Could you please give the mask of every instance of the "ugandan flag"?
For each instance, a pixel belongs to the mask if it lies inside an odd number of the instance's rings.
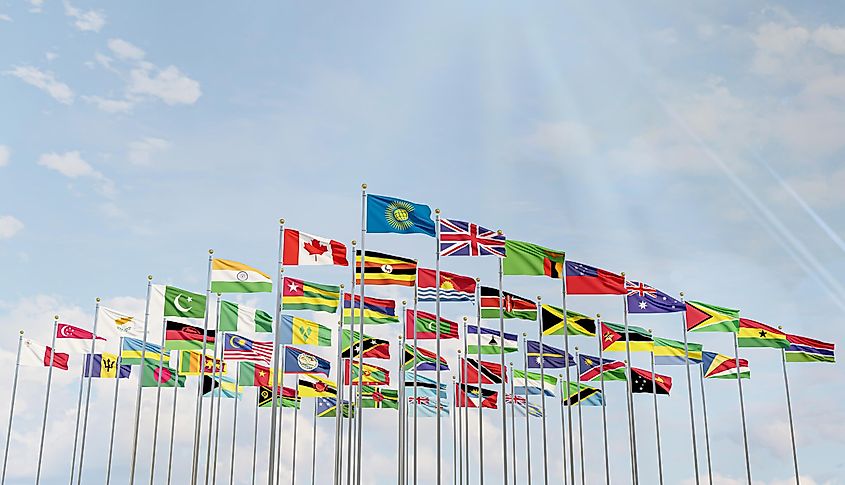
[[[335,382],[317,375],[312,375],[304,374],[299,376],[298,385],[298,393],[300,397],[335,397],[337,394],[337,385]]]
[[[344,378],[345,382],[349,382],[353,385],[359,385],[359,366],[361,370],[361,385],[369,385],[374,386],[389,385],[390,381],[389,372],[387,369],[358,361],[353,361],[350,359],[344,359]]]
[[[755,347],[788,348],[790,344],[785,333],[777,329],[759,322],[744,318],[740,318],[737,340],[739,347]]]
[[[605,347],[604,350],[611,352],[626,352],[626,341],[629,342],[630,351],[635,352],[651,352],[654,347],[653,337],[647,330],[640,327],[629,325],[627,334],[626,334],[624,325],[621,325],[608,322],[602,322],[602,326],[610,330],[620,337]]]
[[[416,278],[417,262],[411,259],[370,251],[366,251],[363,270],[361,264],[361,252],[359,249],[356,253],[356,284],[361,284],[362,274],[365,285],[383,285],[414,286]]]
[[[282,309],[289,310],[308,310],[331,313],[336,313],[340,296],[340,288],[337,286],[320,284],[287,277],[284,277],[283,282]]]
[[[654,393],[662,395],[669,395],[672,385],[672,379],[671,377],[655,373],[652,380],[652,371],[631,367],[632,381],[631,385],[633,393]]]
[[[215,343],[215,330],[209,330],[204,333],[203,328],[177,322],[167,321],[165,331],[165,350],[203,350],[203,336],[207,334],[206,341],[206,349],[214,349]]]
[[[366,335],[361,336],[358,332],[343,329],[341,338],[342,358],[367,358],[390,359],[390,347],[388,341],[371,337]]]
[[[694,301],[686,301],[686,322],[688,331],[717,332],[738,332],[739,328],[739,310],[716,306]]]
[[[535,302],[529,299],[507,292],[503,291],[501,302],[503,319],[520,319],[533,321],[537,319],[537,306]],[[497,288],[481,286],[480,290],[481,312],[481,318],[498,319],[500,315],[500,294]]]
[[[544,335],[564,335],[564,324],[563,309],[551,305],[543,304],[541,308],[541,321]],[[594,337],[597,328],[593,319],[577,312],[567,310],[565,322],[567,327],[567,333],[570,335]]]

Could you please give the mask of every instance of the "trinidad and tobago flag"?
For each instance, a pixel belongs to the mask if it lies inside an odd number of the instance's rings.
[[[462,360],[461,365],[461,381],[465,383],[479,384],[501,384],[503,379],[507,383],[507,377],[503,367],[499,364],[467,358]]]

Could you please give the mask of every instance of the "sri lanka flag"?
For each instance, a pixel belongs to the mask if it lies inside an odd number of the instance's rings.
[[[565,261],[566,285],[566,294],[626,294],[625,279],[623,276],[612,273],[605,270],[574,261]]]

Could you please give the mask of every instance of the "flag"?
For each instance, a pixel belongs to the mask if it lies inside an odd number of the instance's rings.
[[[540,341],[526,340],[528,363],[528,368],[540,368],[542,360],[542,368],[561,368],[576,364],[571,354],[568,354],[563,350],[556,348],[544,343],[543,346],[542,356],[540,350]]]
[[[214,349],[216,332],[209,329],[205,335],[203,328],[179,322],[167,321],[165,325],[165,350],[203,350],[203,336],[206,335],[206,349]]]
[[[85,354],[90,353],[92,340],[94,334],[81,328],[72,325],[61,323],[57,323],[56,330],[56,339],[55,343],[57,351],[62,351],[71,354]],[[105,338],[97,336],[96,341],[105,342]]]
[[[415,407],[418,417],[435,417],[437,414],[437,384],[435,380],[430,379],[418,374],[416,382],[416,393],[414,393],[414,384],[413,375],[406,371],[405,376],[405,393],[410,406],[408,406],[408,415],[413,416]],[[441,416],[445,416],[449,415],[447,406],[448,402],[447,385],[444,383],[440,383],[440,412]]]
[[[502,294],[502,307],[504,319],[510,319],[537,320],[537,305],[532,300],[503,291]],[[481,304],[481,318],[498,319],[500,315],[500,294],[497,288],[481,286],[480,296]]]
[[[51,359],[52,358],[53,367],[63,370],[68,370],[69,354],[58,352],[53,353],[51,347],[42,345],[26,337],[22,341],[22,349],[20,357],[20,365],[31,366],[39,366],[50,367]]]
[[[455,397],[455,407],[478,408],[478,407],[495,409],[499,406],[497,405],[498,393],[495,391],[465,384],[456,384]]]
[[[564,335],[564,326],[563,309],[552,305],[542,304],[541,309],[543,335]],[[569,335],[580,336],[595,336],[596,327],[594,319],[574,311],[567,310],[566,315],[566,331]]]
[[[416,326],[413,324],[414,320],[414,311],[407,308],[405,318],[407,339],[413,339],[416,332],[416,339],[437,339],[437,315],[417,310]],[[440,339],[459,339],[458,324],[441,317],[439,321],[440,335]]]
[[[652,371],[631,367],[632,377],[632,393],[654,393],[662,395],[669,395],[672,385],[672,379],[671,377],[655,373],[652,380]]]
[[[262,333],[273,332],[273,319],[271,315],[263,310],[257,309],[238,303],[222,300],[220,303],[220,312],[217,327],[217,332],[245,332]]]
[[[255,341],[233,333],[225,334],[223,353],[223,359],[227,361],[247,361],[263,363],[267,365],[272,365],[273,351],[274,343],[271,341],[265,342],[259,341]]]
[[[624,276],[619,275],[591,266],[573,261],[566,261],[566,294],[574,294],[586,295],[609,294],[614,295],[627,293]]]
[[[129,378],[131,371],[131,365],[119,365],[119,374],[117,362],[118,356],[110,353],[99,353],[97,354],[89,354],[85,356],[83,372],[83,377],[102,378]]]
[[[716,306],[693,301],[686,301],[686,322],[688,331],[721,332],[738,332],[739,326],[739,310]]]
[[[208,397],[215,397],[218,395],[225,398],[238,399],[242,398],[242,387],[236,383],[235,379],[225,376],[207,376],[203,376],[202,387],[202,395]]]
[[[277,388],[276,396],[278,405],[276,406],[290,408],[300,408],[300,398],[296,396],[296,391],[292,388],[285,387],[283,388]],[[272,386],[263,386],[259,388],[257,403],[257,407],[270,407],[273,405],[272,396],[273,395]]]
[[[317,410],[317,417],[337,417],[337,398],[333,397],[319,397],[316,402]],[[354,415],[353,409],[348,401],[344,400],[341,405],[342,413],[342,417],[347,418]]]
[[[99,306],[97,312],[98,330],[103,328],[103,334],[109,337],[130,337],[143,338],[144,334],[143,329],[143,320],[117,311],[103,306]]]
[[[191,292],[172,286],[156,285],[152,285],[153,293],[158,299],[163,299],[163,317],[177,317],[191,319],[201,319],[205,317],[206,303],[206,295]]]
[[[281,315],[280,340],[281,344],[328,346],[332,346],[332,329],[315,322],[301,318],[289,315]]]
[[[503,333],[504,338],[500,340],[500,335],[499,330],[490,329],[467,324],[467,355],[478,354],[500,354],[503,346],[505,353],[518,352],[518,338],[517,334]]]
[[[759,322],[744,318],[740,318],[737,339],[738,347],[758,347],[785,348],[789,348],[789,342],[785,333],[777,329]]]
[[[272,281],[269,275],[245,264],[229,260],[215,258],[212,260],[211,283],[211,291],[217,293],[245,293],[268,292],[272,292]]]
[[[625,285],[627,290],[626,303],[628,313],[672,313],[685,311],[685,307],[684,303],[663,292],[643,283],[634,281],[626,281]]]
[[[827,362],[831,363],[835,362],[834,349],[834,344],[795,335],[786,335],[790,345],[785,352],[785,357],[787,362]]]
[[[700,344],[688,342],[685,350],[684,342],[674,340],[654,337],[654,360],[656,365],[684,365],[686,361],[687,350],[689,355],[689,360],[691,364],[701,363],[703,346]]]
[[[476,282],[474,278],[441,271],[440,274],[440,301],[473,301],[476,287]],[[418,301],[425,302],[432,302],[436,301],[437,287],[435,283],[436,277],[436,270],[419,268],[417,273],[418,283]]]
[[[564,383],[562,390],[562,396],[563,404],[567,406],[578,405],[599,406],[603,406],[603,397],[600,390],[577,382],[569,382],[567,388]]]
[[[441,256],[480,256],[491,255],[505,258],[505,235],[493,230],[488,229],[473,223],[448,219],[440,219],[440,235],[439,244]]]
[[[183,350],[179,352],[178,367],[178,372],[180,375],[191,376],[215,373],[226,373],[227,369],[226,363],[222,360],[206,355],[204,363],[204,372],[201,372],[202,362],[202,351]]]
[[[342,358],[363,358],[390,359],[390,345],[388,341],[371,337],[366,335],[362,335],[357,332],[344,329],[341,334],[341,354]]]
[[[241,386],[250,387],[272,386],[272,368],[252,362],[238,362],[238,369],[239,375],[238,379]]]
[[[389,371],[387,369],[373,365],[356,361],[352,361],[349,359],[344,359],[344,381],[353,385],[358,385],[359,375],[359,366],[361,369],[361,384],[373,386],[390,385]]]
[[[144,342],[141,340],[128,337],[122,338],[121,359],[122,364],[135,365],[142,364],[144,360],[157,363],[161,358],[163,363],[169,363],[169,351],[167,351],[161,346],[148,342]],[[144,358],[142,361],[142,352]]]
[[[405,348],[403,366],[404,371],[411,370],[416,366],[418,371],[425,371],[436,370],[437,360],[435,353],[420,347],[416,347],[406,343]],[[448,371],[449,369],[446,359],[440,356],[440,367],[441,371]]]
[[[367,250],[363,270],[364,282],[368,285],[392,285],[413,287],[415,283],[417,270],[417,264],[415,260]],[[359,249],[356,253],[356,284],[361,284],[361,252]]]
[[[395,300],[366,297],[364,299],[364,324],[377,324],[398,323],[399,319],[396,315],[395,306]],[[360,317],[361,300],[359,295],[351,295],[348,293],[344,293],[343,312],[343,319],[344,323],[359,323]]]
[[[361,400],[361,408],[383,408],[398,409],[398,391],[393,389],[379,388],[368,386],[362,386],[361,391],[362,395]]]
[[[558,379],[552,375],[542,375],[539,373],[530,372],[516,369],[513,369],[514,389],[514,394],[523,395],[538,395],[542,394],[550,397],[554,397]]]
[[[506,368],[499,364],[491,362],[479,361],[475,359],[467,358],[461,359],[460,368],[461,372],[460,376],[463,383],[480,384],[501,384],[503,379],[507,382]]]
[[[621,339],[622,335],[614,330],[608,326],[603,322],[601,325],[601,345],[603,350],[605,350],[613,344]]]
[[[366,201],[366,233],[397,233],[402,234],[419,233],[434,237],[436,233],[434,223],[431,219],[431,210],[429,206],[393,197],[367,194]]]
[[[300,397],[333,397],[337,395],[337,383],[326,378],[321,377],[317,375],[301,374],[298,378],[298,393]]]
[[[603,347],[605,351],[614,352],[622,352],[626,351],[626,340],[632,352],[651,352],[654,346],[652,335],[647,330],[640,327],[629,325],[627,336],[624,325],[621,325],[608,322],[602,322],[602,326],[610,330],[619,336],[619,338],[605,346],[606,341],[603,332]]]
[[[159,365],[157,361],[148,361],[142,364],[144,367],[141,379],[141,387],[159,387],[159,383],[161,388],[185,387],[186,377],[178,375],[177,371],[168,367],[166,364]]]
[[[506,240],[505,244],[506,256],[503,261],[503,270],[505,275],[528,275],[547,276],[557,279],[561,278],[562,269],[565,259],[565,253],[522,241]]]
[[[505,403],[516,407],[523,416],[528,415],[534,417],[543,417],[542,408],[528,402],[527,398],[524,396],[512,394],[505,394]]]
[[[336,313],[340,296],[340,288],[337,286],[320,284],[287,277],[283,278],[283,288],[282,309],[289,310],[310,310],[319,312]]]
[[[308,352],[291,347],[284,347],[284,359],[283,364],[284,373],[294,374],[301,373],[313,373],[329,375],[331,366],[330,362],[322,358]]]
[[[736,379],[737,373],[736,358],[712,352],[704,351],[702,354],[702,371],[705,378],[732,379]],[[746,379],[750,379],[750,371],[747,359],[739,359],[740,368],[739,373],[741,378]]]
[[[578,359],[578,364],[579,380],[585,382],[602,380],[602,372],[604,380],[615,381],[623,381],[627,380],[626,373],[626,366],[624,362],[610,359],[604,359],[584,354],[579,354]]]
[[[348,266],[346,245],[337,241],[304,233],[291,229],[284,229],[283,240],[283,251],[282,260],[284,266],[309,265],[331,265]]]

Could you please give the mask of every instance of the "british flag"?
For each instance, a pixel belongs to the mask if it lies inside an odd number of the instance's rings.
[[[476,224],[467,222],[447,219],[440,219],[440,256],[484,256],[491,255],[504,258],[506,254],[505,249],[506,236],[494,230],[490,230]]]

